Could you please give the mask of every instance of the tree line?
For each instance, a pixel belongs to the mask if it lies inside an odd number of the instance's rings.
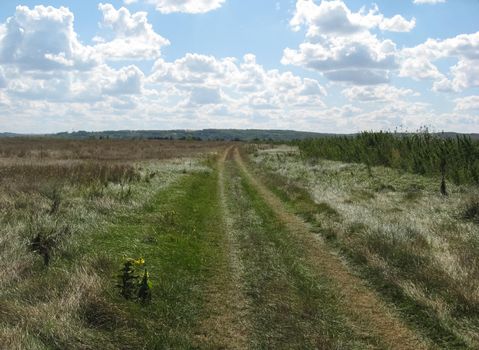
[[[458,135],[454,138],[445,138],[425,131],[414,134],[400,134],[388,132],[363,132],[354,136],[342,136],[295,141],[294,143],[299,147],[302,157],[311,159],[318,158],[348,162],[363,163],[368,166],[385,166],[427,176],[434,176],[441,175],[456,184],[474,184],[479,185],[479,142],[466,135]]]

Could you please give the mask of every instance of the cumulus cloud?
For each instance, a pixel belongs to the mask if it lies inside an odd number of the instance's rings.
[[[402,32],[400,31],[411,31],[415,26],[415,19],[413,18],[409,21],[399,15],[389,18],[380,13],[376,5],[366,13],[364,8],[357,12],[352,12],[342,0],[322,0],[318,6],[313,0],[297,0],[295,13],[289,24],[297,32],[304,24],[307,28],[307,37],[316,37],[329,34],[353,34],[369,30],[378,27],[382,30]]]
[[[20,98],[28,100],[47,100],[52,102],[79,103],[95,103],[102,100],[107,96],[116,96],[137,95],[141,94],[144,78],[144,74],[135,66],[123,67],[117,70],[103,64],[88,71],[65,71],[47,72],[40,74],[25,74],[21,71],[11,75],[11,80],[8,89],[9,93]]]
[[[468,111],[479,112],[479,95],[474,95],[476,96],[469,96],[461,98],[455,99],[456,106],[455,109],[457,112]]]
[[[95,38],[99,43],[94,47],[108,60],[140,59],[142,60],[158,58],[161,54],[161,48],[170,44],[168,40],[155,32],[152,26],[148,21],[146,12],[139,12],[131,14],[129,10],[123,7],[116,10],[113,5],[100,3],[98,6],[103,15],[103,26],[111,29],[113,33],[113,38],[109,41],[103,38]]]
[[[316,43],[306,42],[301,44],[298,50],[293,50],[288,48],[284,50],[283,57],[281,62],[286,65],[290,64],[304,67],[321,72],[329,79],[333,81],[345,81],[350,83],[363,85],[384,83],[390,81],[390,71],[397,68],[396,55],[396,46],[392,41],[388,40],[381,41],[375,36],[369,33],[365,33],[355,37],[339,37],[333,38]]]
[[[384,84],[383,85],[373,86],[354,86],[343,90],[342,93],[345,96],[351,101],[368,102],[389,102],[398,101],[400,98],[408,96],[418,96],[419,94],[410,89],[399,88]]]
[[[414,57],[410,58],[407,58],[402,62],[400,71],[398,76],[405,77],[410,77],[415,80],[432,79],[436,79],[443,78],[443,74],[439,71],[437,67],[430,62],[426,57]]]
[[[255,55],[249,54],[244,56],[242,62],[238,62],[235,58],[228,58],[218,59],[212,56],[193,54],[188,54],[183,57],[172,62],[166,62],[162,59],[157,60],[153,68],[153,73],[146,79],[151,88],[171,91],[178,95],[178,99],[183,99],[186,95],[190,104],[214,104],[222,102],[254,109],[275,109],[288,106],[313,105],[320,107],[324,105],[321,99],[326,93],[325,89],[315,79],[301,78],[289,72],[281,73],[277,70],[265,70],[263,66],[257,63]]]
[[[375,28],[384,31],[393,31],[400,32],[413,30],[415,23],[415,19],[407,20],[398,14],[389,19],[380,13],[377,5],[367,12],[364,8],[357,12],[352,12],[342,0],[322,1],[319,5],[312,1],[298,0],[296,4],[296,10],[290,24],[294,31],[300,30],[302,26],[306,27],[306,41],[300,45],[298,49],[285,49],[281,63],[290,64],[304,67],[321,72],[330,80],[365,85],[381,84],[389,81],[391,71],[397,68],[397,49],[395,43],[389,39],[381,40],[371,30]]]
[[[417,80],[431,78],[435,80],[433,87],[435,91],[454,92],[458,92],[470,88],[479,87],[479,32],[471,34],[462,34],[455,37],[442,40],[429,39],[423,43],[414,47],[403,49],[401,54],[403,61],[401,66],[400,75],[406,77],[410,77]],[[438,68],[432,63],[445,58],[457,58],[457,63],[450,67],[449,76],[440,72]]]
[[[128,120],[152,120],[177,121],[186,126],[210,125],[218,118],[237,121],[237,126],[253,123],[266,126],[273,121],[279,125],[289,126],[290,115],[296,115],[297,122],[313,109],[317,111],[326,107],[322,99],[327,94],[324,88],[316,79],[302,78],[292,73],[266,69],[257,62],[255,55],[247,54],[241,59],[229,57],[221,58],[191,53],[170,63],[161,57],[161,48],[169,42],[156,33],[143,12],[133,13],[123,7],[117,9],[110,4],[100,4],[98,8],[103,16],[101,24],[102,36],[95,38],[96,44],[90,47],[79,42],[73,26],[74,16],[67,8],[37,7],[30,9],[18,6],[16,14],[0,27],[0,38],[1,66],[0,70],[1,106],[9,109],[10,115],[26,116],[30,113],[61,117],[66,125],[79,118],[88,125],[89,116],[95,116],[95,128],[104,125],[114,129],[117,118],[125,118],[122,127],[128,126]],[[148,77],[138,66],[129,64],[125,66],[118,60],[156,60]],[[102,124],[101,120],[107,122],[109,117],[111,124]],[[111,61],[116,61],[113,69]],[[53,41],[44,40],[51,37]]]
[[[142,71],[134,65],[132,65],[125,67],[121,68],[119,71],[115,72],[103,88],[103,92],[109,95],[128,95],[137,94],[141,93],[143,83],[144,75]]]
[[[74,29],[74,15],[70,10],[64,7],[56,8],[49,6],[38,5],[31,9],[25,6],[17,6],[14,16],[8,18],[4,26],[3,33],[0,37],[0,63],[17,65],[27,70],[79,69],[87,69],[97,64],[99,59],[94,49],[84,45],[80,42]]]
[[[159,12],[167,14],[171,13],[180,12],[196,14],[209,12],[217,9],[221,7],[226,0],[142,0],[148,3],[153,4]],[[138,2],[138,0],[124,0],[124,4],[130,4]]]

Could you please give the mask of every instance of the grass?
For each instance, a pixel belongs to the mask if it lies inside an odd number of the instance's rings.
[[[371,167],[372,177],[366,166],[321,160],[313,162],[305,162],[291,149],[284,149],[258,150],[252,160],[261,170],[257,172],[270,188],[313,225],[313,229],[326,238],[330,245],[342,253],[362,276],[390,303],[400,311],[404,319],[441,348],[474,348],[478,346],[477,329],[479,322],[476,311],[479,304],[477,292],[477,256],[478,227],[469,217],[474,217],[474,201],[465,201],[467,192],[475,192],[474,188],[450,185],[450,197],[441,198],[435,180],[381,167]],[[292,186],[298,187],[300,195],[291,194]],[[325,207],[335,215],[324,215]]]
[[[479,224],[479,195],[474,195],[467,199],[466,199],[463,207],[462,214],[462,218],[469,221]]]
[[[228,169],[230,173],[229,194],[230,212],[237,214],[234,218],[239,237],[241,257],[245,268],[245,283],[246,293],[252,302],[251,315],[254,332],[251,348],[300,348],[304,349],[365,348],[370,340],[363,339],[350,328],[339,310],[336,287],[328,276],[315,274],[302,257],[302,247],[280,222],[273,212],[246,178],[235,165],[230,164]]]
[[[109,268],[105,276],[109,280],[106,300],[114,300],[114,306],[127,315],[128,329],[135,332],[127,343],[140,345],[147,348],[191,348],[195,346],[195,332],[200,316],[205,312],[202,307],[204,302],[203,287],[211,276],[210,271],[219,254],[214,248],[221,236],[216,196],[217,180],[215,173],[211,171],[190,175],[157,196],[144,215],[125,215],[108,233],[90,237],[93,247],[87,245],[84,250],[103,255],[103,259],[118,257],[106,264]],[[116,271],[122,256],[135,257],[144,257],[153,283],[153,303],[147,307],[125,301],[118,296],[118,290],[113,288]],[[115,339],[117,330],[111,335],[107,330],[108,338]],[[98,320],[96,315],[90,316],[86,315],[87,319]],[[125,345],[125,338],[116,346]],[[166,213],[167,221],[162,213]]]
[[[200,286],[210,273],[209,259],[217,253],[209,246],[221,231],[216,216],[216,178],[211,159],[202,157],[202,153],[215,151],[224,144],[184,142],[172,143],[160,151],[163,142],[133,142],[2,140],[0,144],[0,224],[0,261],[4,267],[0,272],[0,343],[8,348],[49,349],[106,349],[163,348],[163,344],[193,346],[195,321],[203,303]],[[153,282],[154,301],[150,308],[121,300],[115,287],[123,256],[145,257]],[[47,242],[51,253],[48,266],[38,248]],[[197,158],[177,158],[187,154]],[[138,146],[151,148],[142,151]]]
[[[0,344],[6,348],[49,349],[203,349],[232,347],[324,349],[381,348],[392,335],[374,326],[388,319],[382,305],[364,286],[361,300],[377,306],[378,312],[365,317],[367,325],[358,323],[363,319],[343,305],[345,285],[359,286],[360,280],[351,277],[335,257],[324,258],[301,232],[312,229],[338,253],[412,325],[438,348],[474,348],[479,342],[475,330],[479,328],[477,282],[479,278],[477,208],[476,193],[471,187],[450,185],[448,198],[439,195],[435,180],[384,168],[319,160],[303,161],[293,147],[248,146],[258,175],[287,206],[285,211],[243,167],[233,151],[224,163],[217,163],[218,150],[224,150],[225,143],[145,141],[76,141],[16,139],[0,141],[0,304]],[[125,300],[116,286],[124,258],[144,258],[153,284],[151,305]],[[310,223],[297,233],[293,226],[301,222],[284,220],[290,210]]]

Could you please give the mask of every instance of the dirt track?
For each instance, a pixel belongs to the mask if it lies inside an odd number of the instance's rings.
[[[303,244],[305,257],[316,273],[329,276],[337,284],[338,292],[341,298],[345,313],[348,317],[353,327],[365,335],[370,334],[378,338],[387,349],[427,349],[428,347],[414,332],[405,325],[385,303],[380,300],[378,296],[365,285],[361,279],[351,273],[343,261],[324,244],[312,234],[307,224],[301,219],[289,211],[279,198],[263,185],[250,171],[241,157],[239,150],[236,148],[232,150],[234,160],[238,165],[242,173],[254,187],[274,212],[277,217],[287,228],[289,232]]]

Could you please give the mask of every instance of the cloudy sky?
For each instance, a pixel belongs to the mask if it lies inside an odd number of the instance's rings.
[[[32,1],[0,0],[0,131],[36,133],[81,130],[203,128],[267,128],[306,130],[324,132],[354,132],[362,130],[414,130],[425,125],[437,131],[479,132],[479,0],[379,0],[372,2],[361,0],[112,0],[99,3],[93,0],[54,0]]]

